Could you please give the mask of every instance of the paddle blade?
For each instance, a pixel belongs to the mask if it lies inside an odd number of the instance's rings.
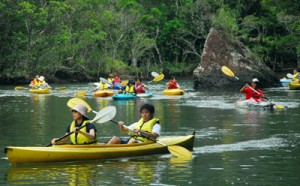
[[[293,79],[293,75],[291,73],[287,73],[287,75],[286,76],[291,79]]]
[[[277,109],[285,109],[286,107],[285,106],[276,104],[275,106],[274,104],[274,108]]]
[[[128,80],[124,80],[126,81],[122,81],[120,84],[123,86],[126,86],[128,84]]]
[[[86,92],[87,91],[80,91],[75,94],[79,97],[85,96]]]
[[[91,112],[92,110],[92,109],[88,103],[87,103],[83,100],[79,98],[72,98],[67,102],[67,106],[72,109],[73,108],[78,104],[79,104],[79,103],[84,105],[88,108],[88,112]]]
[[[15,90],[23,90],[25,88],[22,86],[17,86],[16,85]]]
[[[111,85],[111,84],[107,79],[100,77],[100,81],[101,81],[107,84]]]
[[[164,74],[161,74],[159,75],[153,79],[153,82],[157,82],[162,80],[163,78],[164,80]]]
[[[235,77],[234,73],[230,70],[232,69],[227,68],[229,67],[224,66],[223,65],[221,69],[224,74],[231,77]]]
[[[91,122],[91,123],[95,122],[96,123],[104,123],[111,120],[112,119],[113,119],[116,114],[116,107],[112,106],[107,106],[109,107],[106,107],[101,110],[97,113],[95,117]]]
[[[190,159],[188,160],[192,159],[192,153],[188,150],[186,148],[179,146],[168,146],[168,150],[169,150],[171,154],[179,158]]]
[[[155,72],[151,72],[151,74],[154,78],[158,76],[159,76],[159,74]]]

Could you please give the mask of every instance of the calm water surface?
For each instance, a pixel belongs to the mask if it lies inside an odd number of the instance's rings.
[[[110,98],[95,98],[92,92],[93,86],[89,84],[78,84],[52,85],[54,91],[49,95],[34,95],[27,92],[27,90],[15,91],[13,86],[0,86],[0,105],[1,131],[0,146],[2,150],[7,146],[45,146],[54,137],[59,137],[63,135],[67,125],[71,122],[72,117],[69,109],[66,104],[69,99],[75,96],[77,92],[84,90],[88,93],[84,98],[94,110],[99,110],[107,106],[112,105],[117,107],[117,114],[114,120],[123,120],[129,125],[139,119],[139,107],[145,103],[152,103],[156,109],[156,116],[160,118],[162,127],[162,136],[174,136],[191,134],[194,130],[196,134],[192,161],[184,161],[173,157],[169,154],[83,162],[74,162],[58,163],[13,165],[9,163],[4,152],[0,157],[0,184],[9,185],[40,185],[44,184],[69,185],[184,185],[300,185],[300,179],[298,171],[300,163],[300,114],[299,110],[300,102],[300,91],[290,91],[283,88],[265,89],[265,94],[275,102],[288,107],[287,109],[278,111],[237,109],[234,105],[235,101],[244,97],[236,92],[195,92],[192,88],[192,82],[185,81],[180,84],[186,91],[186,95],[178,97],[162,96],[165,82],[151,83],[151,89],[155,97],[130,101],[114,101]],[[118,127],[110,122],[102,124],[97,124],[99,141],[104,142],[114,135],[119,135]],[[63,86],[67,87],[66,92],[58,89]],[[89,113],[90,118],[94,118],[93,113]]]

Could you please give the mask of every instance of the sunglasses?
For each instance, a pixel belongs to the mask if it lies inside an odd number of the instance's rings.
[[[72,114],[73,112],[76,113],[78,112],[75,110],[71,110]]]

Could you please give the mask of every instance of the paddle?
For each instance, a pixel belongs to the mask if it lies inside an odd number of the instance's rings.
[[[14,88],[16,91],[18,90],[29,89],[24,87],[25,86],[17,86]]]
[[[160,75],[155,76],[153,80],[148,82],[148,83],[162,81],[160,80],[164,79],[164,74],[160,74]]]
[[[179,157],[183,157],[189,159],[187,158],[192,158],[192,153],[185,148],[180,146],[174,146],[176,145],[170,146],[168,146],[156,140],[153,142],[156,142],[166,147],[168,147],[169,152],[173,155]],[[73,108],[79,103],[84,105],[88,108],[88,112],[89,112],[93,111],[91,112],[98,113],[93,110],[92,109],[84,100],[77,98],[71,98],[67,103],[68,107]],[[112,116],[109,120],[109,118],[105,118],[107,119],[114,123],[118,123],[114,121]],[[105,116],[108,117],[110,116]],[[130,130],[129,128],[128,130]],[[151,140],[150,138],[149,140]]]
[[[90,123],[104,123],[108,121],[115,116],[116,112],[116,108],[113,106],[108,106],[101,110],[97,113],[93,120],[92,120],[88,123],[87,124],[80,127],[77,129],[79,130],[85,127]],[[56,142],[57,142],[69,136],[75,132],[72,131],[57,139]],[[52,146],[52,142],[45,146],[47,147]]]
[[[286,76],[291,79],[293,79],[293,75],[291,73],[287,73],[287,75]]]
[[[176,146],[174,145],[168,146],[165,144],[148,136],[141,132],[139,135],[143,137],[148,139],[149,140],[159,144],[163,146],[168,148],[169,152],[173,155],[177,157],[188,159],[192,159],[192,153],[188,150],[185,148],[180,146]],[[132,132],[134,131],[127,126],[123,125],[123,127]],[[118,122],[117,122],[113,120],[109,120],[112,122],[118,125]]]
[[[224,66],[223,65],[221,69],[224,74],[228,76],[233,77],[238,80],[240,80],[239,78],[235,76],[235,75],[228,67]],[[285,108],[285,106],[281,105],[274,104],[272,103],[275,107],[275,108],[280,109]],[[259,94],[261,93],[258,92],[250,86],[248,87],[253,90],[255,92]],[[268,100],[270,103],[271,103],[267,97],[264,97],[264,99]]]
[[[81,97],[85,96],[86,92],[87,91],[80,91],[75,94],[79,97]]]

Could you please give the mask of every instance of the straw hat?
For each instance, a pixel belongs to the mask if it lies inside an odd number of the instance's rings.
[[[88,108],[82,104],[77,104],[72,110],[71,108],[72,112],[74,110],[78,112],[82,115],[86,117],[87,117],[87,114]]]

